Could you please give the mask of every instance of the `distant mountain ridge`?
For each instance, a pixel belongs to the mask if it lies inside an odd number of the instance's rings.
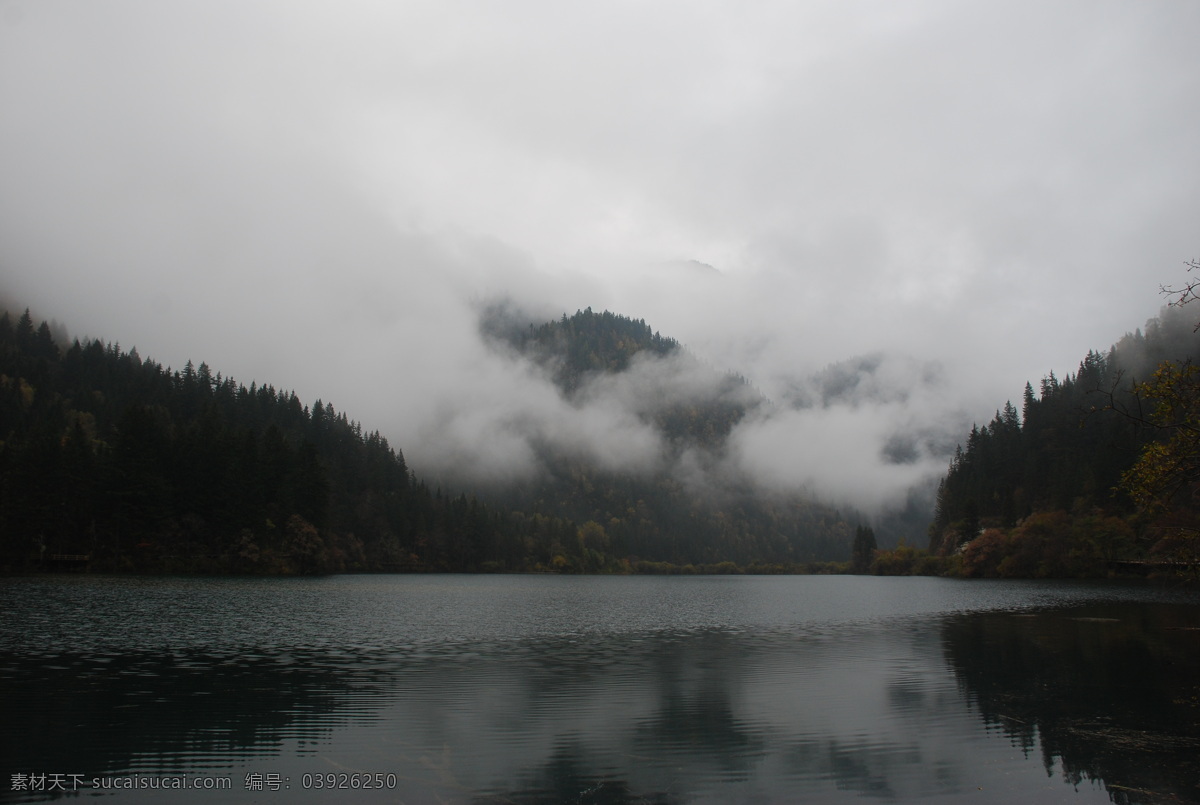
[[[589,384],[609,375],[616,375],[652,365],[631,403],[639,416],[656,425],[667,438],[716,445],[743,416],[767,402],[741,375],[721,374],[701,364],[677,341],[651,329],[643,319],[636,320],[608,311],[596,314],[590,307],[558,320],[524,326],[511,320],[504,324],[505,313],[496,310],[486,311],[481,319],[481,332],[514,349],[548,371],[555,385],[567,399],[578,400],[587,393]]]
[[[816,501],[800,492],[781,494],[766,493],[733,470],[727,460],[729,434],[746,417],[771,405],[741,376],[717,371],[703,364],[676,341],[653,330],[646,323],[606,311],[581,310],[554,321],[535,323],[506,306],[482,312],[479,329],[501,349],[511,350],[544,369],[565,399],[581,406],[613,398],[656,432],[663,443],[661,463],[649,472],[607,471],[546,446],[539,455],[546,469],[544,476],[518,491],[497,494],[506,505],[599,523],[618,552],[673,562],[682,562],[691,550],[706,562],[799,562],[844,560],[848,556],[853,527],[862,517]]]

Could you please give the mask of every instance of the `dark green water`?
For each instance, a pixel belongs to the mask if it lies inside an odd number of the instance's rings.
[[[27,801],[79,796],[141,801],[604,802],[1193,802],[1200,801],[1200,596],[1145,587],[864,577],[705,577],[381,576],[286,579],[148,578],[61,576],[0,580],[0,800]],[[179,775],[190,785],[225,785],[227,789],[161,792],[150,785],[175,785]],[[336,792],[316,788],[328,783],[379,787]]]

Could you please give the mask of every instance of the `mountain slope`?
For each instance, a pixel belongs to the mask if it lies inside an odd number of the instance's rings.
[[[12,571],[46,566],[54,556],[87,555],[93,568],[113,570],[298,573],[346,570],[528,568],[551,560],[554,543],[574,544],[576,527],[570,522],[494,510],[464,496],[446,497],[411,476],[402,457],[378,432],[367,433],[328,404],[303,405],[293,393],[253,384],[248,388],[201,365],[175,371],[97,340],[60,351],[45,325],[34,329],[28,311],[14,324],[7,313],[0,317],[0,568]]]
[[[493,496],[489,502],[431,489],[409,471],[401,452],[319,399],[310,406],[270,385],[243,385],[200,364],[174,370],[97,340],[61,348],[46,324],[36,328],[28,315],[0,317],[0,569],[16,571],[48,566],[57,556],[88,556],[92,569],[182,572],[306,573],[348,570],[486,570],[629,571],[639,562],[691,564],[807,562],[848,556],[850,527],[836,511],[793,496],[765,497],[723,472],[724,437],[746,411],[763,402],[742,379],[707,371],[675,343],[624,317],[586,312],[547,325],[508,347],[525,351],[557,374],[562,393],[580,406],[605,395],[633,395],[639,415],[664,439],[662,455],[642,468],[604,468],[582,455],[543,445],[546,473],[540,481]]]
[[[935,518],[930,528],[930,550],[944,554],[963,551],[970,573],[982,575],[1068,575],[1101,572],[1106,561],[1145,558],[1156,538],[1126,492],[1121,480],[1149,441],[1160,436],[1146,424],[1144,404],[1131,390],[1135,382],[1148,379],[1162,362],[1200,359],[1200,341],[1189,318],[1177,308],[1166,308],[1141,331],[1126,335],[1106,353],[1089,352],[1075,373],[1060,379],[1051,374],[1042,380],[1038,392],[1027,383],[1020,412],[1008,402],[986,426],[973,428],[964,447],[960,447],[940,487]]]
[[[777,563],[846,560],[855,518],[797,493],[768,493],[742,476],[728,454],[730,432],[747,416],[770,405],[743,378],[708,368],[672,339],[662,337],[643,322],[606,311],[598,314],[589,309],[542,324],[527,322],[507,309],[490,309],[482,316],[481,329],[499,349],[512,350],[544,369],[564,398],[576,406],[604,406],[633,413],[656,437],[660,447],[654,460],[607,469],[549,443],[538,446],[543,475],[521,488],[500,491],[496,499],[507,505],[599,524],[616,553],[667,562],[766,562]]]

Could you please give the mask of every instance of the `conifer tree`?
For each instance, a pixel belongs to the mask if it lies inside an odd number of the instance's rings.
[[[869,570],[877,545],[875,534],[871,528],[858,525],[856,529],[852,550],[851,569],[853,573],[864,573]]]

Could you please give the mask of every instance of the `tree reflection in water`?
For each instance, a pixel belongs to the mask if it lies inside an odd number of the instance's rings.
[[[257,801],[239,782],[249,771],[290,777],[289,802],[325,802],[328,792],[298,789],[302,776],[336,771],[394,773],[397,789],[356,793],[356,801],[586,803],[943,801],[1028,802],[1200,802],[1200,611],[1191,595],[1166,600],[1151,590],[1040,583],[820,577],[707,579],[479,577],[341,577],[323,580],[41,579],[0,586],[0,710],[6,717],[0,748],[10,773],[62,772],[92,775],[198,773],[231,775],[237,784],[224,801]],[[0,789],[0,800],[41,801],[43,797]]]
[[[1195,607],[1149,604],[1134,608],[1119,604],[1098,605],[1025,614],[987,613],[948,618],[942,631],[947,659],[981,717],[1027,751],[1039,744],[1047,770],[1058,760],[1071,783],[1088,780],[1102,782],[1115,803],[1200,801],[1200,628]]]

